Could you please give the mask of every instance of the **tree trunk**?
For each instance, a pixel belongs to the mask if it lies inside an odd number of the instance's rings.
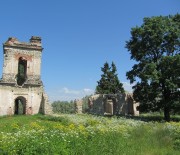
[[[169,107],[164,107],[164,117],[165,121],[169,122],[170,120],[170,112]]]

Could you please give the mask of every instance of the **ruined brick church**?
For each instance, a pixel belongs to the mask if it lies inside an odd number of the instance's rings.
[[[4,62],[3,63],[3,72],[2,77],[0,81],[0,116],[4,115],[25,114],[35,114],[40,113],[47,114],[51,112],[51,107],[48,102],[48,98],[44,90],[42,81],[41,80],[41,58],[43,49],[41,43],[41,38],[33,36],[28,44],[24,42],[20,42],[15,38],[9,38],[3,45]]]

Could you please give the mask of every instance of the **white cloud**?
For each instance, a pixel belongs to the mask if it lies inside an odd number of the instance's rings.
[[[64,87],[63,90],[64,93],[67,94],[73,94],[77,95],[81,93],[81,91],[77,90],[71,90],[66,87]]]
[[[129,93],[133,92],[132,86],[136,85],[135,84],[131,84],[127,82],[122,82],[123,84],[123,86],[125,90],[126,91],[131,92]]]
[[[88,93],[94,93],[94,90],[86,88],[83,89],[84,93],[90,94]]]
[[[47,90],[49,98],[51,102],[54,101],[60,100],[63,101],[69,101],[77,99],[80,99],[86,96],[86,95],[90,95],[94,93],[94,90],[87,88],[86,88],[79,90],[75,90],[65,87],[63,88],[58,89],[56,90],[50,91],[48,92]]]
[[[71,89],[67,87],[62,87],[64,88],[54,89],[50,91],[47,90],[47,93],[51,102],[59,100],[62,101],[69,101],[77,99],[80,99],[86,96],[87,95],[89,95],[94,94],[94,90],[93,90],[89,88],[85,88],[77,90],[78,89]],[[127,82],[122,82],[123,84],[124,89],[129,92],[132,92],[132,86],[135,84],[131,84]]]

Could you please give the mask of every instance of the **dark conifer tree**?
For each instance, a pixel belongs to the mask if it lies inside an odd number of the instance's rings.
[[[121,84],[118,78],[118,74],[116,73],[117,71],[115,64],[112,61],[111,68],[107,62],[103,65],[105,66],[101,68],[101,71],[104,73],[101,75],[101,79],[97,82],[98,84],[96,88],[96,93],[99,94],[109,94],[124,93],[124,90],[122,82]]]

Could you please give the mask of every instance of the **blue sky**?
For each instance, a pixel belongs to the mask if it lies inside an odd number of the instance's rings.
[[[2,44],[11,36],[18,38],[19,41],[28,42],[31,36],[41,36],[44,49],[43,51],[42,64],[42,79],[47,93],[51,101],[56,100],[73,100],[93,93],[102,73],[101,68],[106,61],[110,63],[113,61],[116,65],[119,78],[123,83],[126,90],[131,91],[131,87],[128,80],[126,78],[126,72],[130,70],[134,62],[130,60],[130,56],[125,46],[125,42],[130,39],[130,31],[132,27],[139,26],[143,23],[143,17],[147,17],[180,13],[180,0],[30,0],[20,0],[16,1],[12,0],[4,1],[6,0],[0,2],[0,40],[1,45],[0,52],[0,75],[2,75],[3,55],[3,51]]]

